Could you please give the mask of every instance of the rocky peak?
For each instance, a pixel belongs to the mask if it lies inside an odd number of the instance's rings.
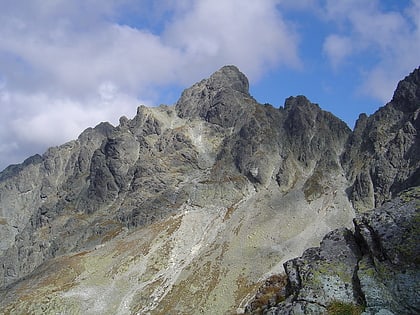
[[[393,96],[392,102],[397,109],[403,112],[413,112],[419,109],[420,91],[420,66],[407,76],[406,76],[404,80],[400,81]]]
[[[253,112],[256,102],[249,94],[249,85],[248,80],[245,75],[234,66],[225,66],[216,72],[207,79],[202,80],[183,92],[175,107],[178,115],[182,118],[199,119],[225,127],[232,127],[237,125],[238,121],[243,121],[243,116],[247,113]]]
[[[313,138],[313,134],[319,134],[320,137],[325,138],[343,137],[346,138],[351,132],[347,125],[341,120],[330,113],[321,109],[318,104],[310,102],[305,96],[300,95],[295,97],[290,97],[286,99],[284,107],[287,117],[285,123],[286,132],[292,134],[301,135],[308,138]],[[331,130],[335,135],[329,134]]]
[[[23,163],[21,164],[14,164],[10,165],[3,170],[0,174],[0,181],[5,180],[10,177],[14,177],[15,176],[26,167],[32,164],[38,164],[42,162],[42,158],[39,154],[35,154],[35,155],[29,157],[29,158],[25,159]]]
[[[420,185],[419,169],[420,165],[420,141],[418,136],[420,132],[420,69],[417,69],[399,83],[391,102],[377,111],[372,116],[361,115],[358,120],[354,131],[350,138],[342,160],[348,174],[348,178],[352,184],[349,189],[350,197],[356,208],[362,211],[371,209],[382,204],[393,197],[402,190],[415,185]]]
[[[230,65],[229,66],[225,66],[220,69],[211,75],[208,81],[210,87],[214,89],[231,89],[245,94],[249,94],[249,83],[247,78],[236,66]]]
[[[312,105],[313,106],[317,106],[319,110],[319,106],[316,105],[311,103],[306,96],[300,95],[294,97],[293,96],[289,97],[285,100],[284,108],[287,110],[291,110],[297,107],[307,107]]]

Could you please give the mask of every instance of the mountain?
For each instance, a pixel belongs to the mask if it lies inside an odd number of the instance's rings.
[[[260,104],[249,94],[248,79],[235,66],[225,66],[207,78],[185,90],[175,105],[149,108],[140,105],[134,118],[121,117],[117,127],[104,123],[86,130],[75,140],[28,159],[21,165],[10,166],[0,174],[0,308],[6,314],[218,314],[230,314],[243,311],[267,276],[283,272],[283,263],[303,253],[305,249],[318,245],[326,234],[338,228],[352,228],[353,218],[382,205],[405,189],[419,184],[419,148],[420,68],[399,83],[392,101],[369,117],[361,115],[353,132],[342,121],[302,96],[288,98],[280,109]]]

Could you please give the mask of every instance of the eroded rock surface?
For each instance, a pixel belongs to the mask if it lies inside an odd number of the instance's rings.
[[[360,115],[342,160],[348,175],[349,180],[352,184],[348,191],[354,205],[359,211],[368,210],[380,205],[394,197],[401,191],[409,187],[420,185],[420,101],[420,67],[399,83],[391,101],[368,118],[365,114]]]
[[[378,208],[359,215],[354,220],[355,232],[345,229],[338,229],[326,235],[319,247],[306,250],[302,256],[286,262],[284,266],[288,278],[285,300],[272,308],[268,305],[260,310],[264,314],[327,314],[335,304],[340,303],[342,308],[352,309],[356,312],[366,314],[416,314],[420,312],[420,259],[420,231],[418,225],[420,217],[420,186],[403,192],[400,196]],[[248,307],[249,314],[253,312],[254,308]]]

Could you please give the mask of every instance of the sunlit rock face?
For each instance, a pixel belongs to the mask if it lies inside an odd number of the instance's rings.
[[[420,233],[418,225],[420,216],[420,187],[414,187],[403,192],[397,197],[377,208],[357,215],[354,221],[354,232],[344,228],[334,230],[324,237],[319,247],[307,249],[302,256],[288,261],[284,264],[286,273],[282,286],[264,291],[266,295],[270,292],[269,298],[256,294],[246,308],[246,313],[279,314],[362,314],[418,314],[420,309],[420,301],[418,297],[420,278],[419,264],[420,246]],[[262,292],[261,287],[257,292]]]
[[[401,187],[408,187],[418,176],[418,104],[417,81],[411,80],[407,88],[404,84],[387,107],[396,107],[386,115],[388,124],[381,123],[381,111],[368,118],[361,118],[354,133],[340,120],[303,96],[289,97],[282,108],[259,104],[249,93],[248,79],[235,66],[226,66],[183,92],[176,105],[150,108],[140,106],[134,119],[122,117],[118,127],[103,123],[82,133],[78,139],[48,150],[44,155],[30,158],[21,165],[10,167],[0,174],[0,283],[2,287],[0,305],[5,313],[119,314],[220,314],[240,312],[266,276],[283,270],[282,263],[301,254],[307,248],[317,245],[325,234],[339,227],[351,228],[356,208],[364,210],[381,203]],[[385,146],[388,154],[381,158],[382,138],[374,137],[382,124],[387,136]],[[372,172],[384,164],[385,170]],[[415,103],[405,107],[404,100]]]
[[[420,142],[419,138],[420,124],[420,67],[399,83],[391,101],[368,118],[365,114],[360,116],[342,159],[343,164],[351,184],[349,190],[350,198],[356,208],[361,211],[368,210],[381,205],[386,201],[394,197],[401,191],[409,187],[420,185]]]

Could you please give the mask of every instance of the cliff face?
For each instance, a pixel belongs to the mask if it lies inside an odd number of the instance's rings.
[[[406,188],[420,185],[420,141],[418,136],[420,129],[420,70],[416,70],[399,83],[391,101],[371,116],[361,115],[356,124],[355,130],[349,140],[348,146],[342,160],[351,184],[349,194],[356,208],[361,211],[379,206]]]
[[[0,285],[4,287],[0,304],[6,313],[39,311],[92,314],[171,313],[224,313],[243,306],[265,274],[281,271],[283,262],[302,253],[305,248],[316,245],[327,232],[339,227],[350,227],[355,209],[369,209],[417,182],[419,161],[418,156],[419,68],[400,84],[391,102],[369,118],[361,116],[354,133],[340,120],[302,96],[288,98],[283,109],[260,104],[248,93],[248,80],[236,67],[226,66],[185,91],[175,106],[140,107],[133,119],[121,118],[117,128],[105,123],[84,131],[78,139],[29,159],[19,166],[11,166],[0,174]]]

